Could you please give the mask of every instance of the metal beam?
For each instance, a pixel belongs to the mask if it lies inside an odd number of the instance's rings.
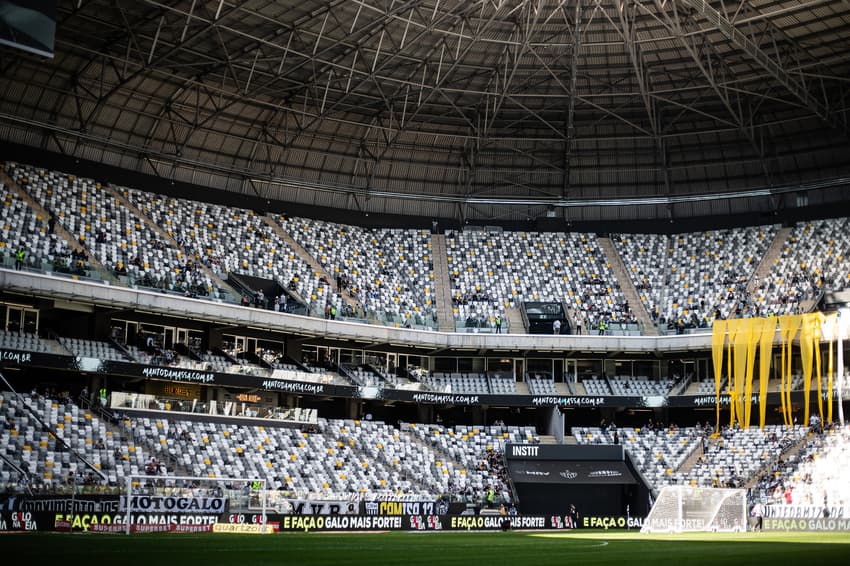
[[[787,72],[779,62],[764,52],[753,39],[739,29],[705,0],[662,0],[661,5],[675,1],[693,10],[700,15],[735,46],[750,56],[752,60],[779,82],[805,106],[829,126],[840,130],[847,134],[847,123],[842,124],[836,121],[829,111],[826,105],[806,88],[805,84],[796,77]]]

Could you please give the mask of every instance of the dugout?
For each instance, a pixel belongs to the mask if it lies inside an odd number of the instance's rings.
[[[643,517],[648,513],[650,490],[622,446],[617,445],[507,444],[505,454],[507,467],[522,514],[555,515],[568,515],[570,505],[574,505],[579,515],[585,517],[638,516]]]

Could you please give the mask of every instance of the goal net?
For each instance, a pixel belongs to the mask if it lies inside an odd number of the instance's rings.
[[[739,532],[747,530],[746,489],[734,489],[680,486],[665,486],[661,490],[649,514],[644,521],[641,529],[642,533],[707,531],[714,532]]]
[[[242,478],[144,475],[128,475],[126,479],[124,495],[121,499],[121,509],[125,515],[120,530],[128,534],[134,532],[210,532],[223,516],[236,517],[235,523],[243,524],[247,523],[253,525],[257,532],[267,532],[267,499],[266,480],[259,478]]]

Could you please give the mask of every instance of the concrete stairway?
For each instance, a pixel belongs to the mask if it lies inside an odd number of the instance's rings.
[[[157,224],[143,212],[138,208],[119,190],[111,186],[104,187],[121,205],[129,210],[139,218],[151,229],[170,247],[181,252],[184,256],[186,253],[182,246],[163,228]],[[197,264],[207,277],[218,287],[228,293],[234,302],[240,295],[210,268],[199,261],[198,260]]]
[[[748,489],[757,486],[763,477],[770,476],[773,472],[773,465],[777,459],[787,462],[793,460],[809,443],[813,438],[811,431],[795,443],[783,451],[776,459],[772,459],[764,462],[762,468],[752,475],[743,486]]]
[[[527,330],[524,325],[521,310],[519,307],[507,307],[505,310],[505,315],[509,328],[509,332],[515,334],[525,334]]]
[[[308,264],[317,278],[324,276],[329,283],[332,291],[341,297],[345,303],[353,308],[355,312],[363,312],[364,309],[362,303],[358,300],[346,293],[341,293],[337,285],[336,277],[325,269],[311,254],[292,238],[274,218],[269,215],[263,215],[262,219],[286,245],[304,261]]]
[[[676,471],[685,474],[689,473],[698,462],[700,457],[704,455],[704,451],[701,443],[694,448],[690,454],[682,463]]]
[[[39,203],[34,200],[32,196],[14,181],[4,170],[0,169],[0,180],[9,190],[22,200],[46,223],[50,217],[50,213]],[[118,280],[113,274],[111,270],[107,268],[92,254],[86,250],[89,257],[88,263],[98,274],[103,279],[112,283],[117,284]],[[65,240],[70,250],[78,250],[83,247],[75,237],[69,232],[57,221],[54,226],[54,234]]]
[[[435,290],[437,317],[439,330],[443,332],[455,332],[455,322],[452,309],[451,293],[445,235],[441,234],[431,234],[431,254],[433,258],[434,272],[433,283]]]
[[[763,256],[747,285],[747,289],[749,293],[754,292],[756,287],[756,281],[762,282],[769,273],[784,249],[788,237],[792,230],[790,227],[784,227],[777,231],[773,240]]]
[[[610,239],[606,237],[599,237],[598,240],[599,245],[606,257],[607,262],[620,285],[621,289],[630,308],[635,315],[644,335],[657,336],[659,333],[652,321],[633,283],[619,254]]]

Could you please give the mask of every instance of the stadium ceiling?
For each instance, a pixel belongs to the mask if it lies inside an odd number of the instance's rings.
[[[276,0],[59,0],[55,59],[45,60],[8,49],[0,49],[0,139],[192,183],[270,199],[369,212],[486,220],[558,216],[568,219],[656,218],[770,210],[792,199],[847,200],[850,167],[850,0]]]

